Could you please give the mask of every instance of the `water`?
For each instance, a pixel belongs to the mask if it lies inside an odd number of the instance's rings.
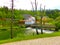
[[[36,34],[36,29],[34,28],[28,27],[27,29],[26,27],[27,31],[31,32],[35,32]],[[53,33],[54,31],[47,30],[43,30],[43,33]],[[41,33],[41,29],[38,29],[38,33]]]

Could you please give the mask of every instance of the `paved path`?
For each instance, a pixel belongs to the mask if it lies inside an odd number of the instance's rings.
[[[52,37],[46,38],[42,38],[30,40],[21,41],[9,43],[3,44],[1,45],[60,45],[60,36],[56,36],[58,37]]]

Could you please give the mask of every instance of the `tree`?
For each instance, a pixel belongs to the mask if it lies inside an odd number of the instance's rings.
[[[60,16],[56,18],[55,21],[56,30],[57,32],[60,28]]]
[[[60,14],[60,10],[54,9],[56,10],[46,10],[46,15],[51,18],[56,19]]]

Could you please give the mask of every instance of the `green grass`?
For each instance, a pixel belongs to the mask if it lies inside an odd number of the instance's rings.
[[[6,22],[9,24],[5,25],[7,24],[3,25],[0,25],[0,44],[5,43],[18,41],[27,40],[40,38],[51,37],[56,36],[60,36],[60,30],[59,32],[55,32],[50,34],[38,34],[40,35],[33,34],[35,35],[31,34],[33,35],[29,34],[31,35],[26,35],[25,32],[25,28],[21,28],[21,27],[16,25],[16,27],[14,24],[13,29],[13,37],[15,38],[11,39],[11,35],[9,34],[11,34],[10,25],[11,27],[10,23]],[[23,25],[22,27],[24,27]]]
[[[56,36],[60,36],[60,30],[59,32],[55,32],[50,34],[43,34],[35,35],[37,34],[32,35],[34,34],[30,35],[32,34],[26,35],[25,32],[25,28],[21,28],[20,25],[19,27],[17,23],[16,26],[14,23],[13,30],[13,37],[15,38],[11,39],[11,34],[10,36],[11,32],[10,27],[11,26],[9,22],[10,21],[6,22],[6,24],[0,25],[0,44],[5,43],[18,41],[27,40],[40,38],[51,37]],[[4,21],[3,23],[5,23]],[[25,26],[21,26],[23,27]]]
[[[46,38],[46,37],[54,37],[54,36],[60,36],[60,31],[59,32],[55,32],[50,34],[39,34],[39,35],[37,35],[35,34],[35,35],[29,35],[28,36],[21,33],[20,33],[17,34],[18,36],[17,36],[12,39],[9,38],[10,39],[2,40],[0,42],[1,45],[2,43],[15,42],[15,41],[30,40],[30,39],[36,39],[36,38]],[[20,34],[20,35],[19,34]]]

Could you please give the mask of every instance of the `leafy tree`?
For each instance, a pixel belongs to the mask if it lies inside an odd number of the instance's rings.
[[[55,24],[57,28],[57,30],[56,30],[57,32],[59,28],[60,30],[60,16],[55,19]]]
[[[60,14],[60,10],[54,9],[56,10],[46,10],[46,15],[50,17],[51,18],[56,19]]]

